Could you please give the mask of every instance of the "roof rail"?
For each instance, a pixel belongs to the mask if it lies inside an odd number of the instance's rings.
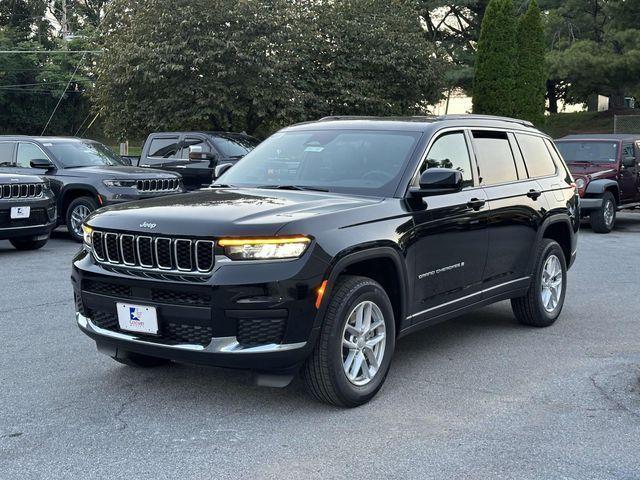
[[[387,117],[381,116],[369,116],[347,115],[334,115],[330,116],[326,116],[319,119],[318,121],[350,120],[391,120],[389,121],[398,120],[418,120],[422,119],[432,121],[437,119],[437,117],[433,115],[413,116],[391,116]]]
[[[525,126],[534,127],[534,124],[530,121],[500,116],[487,115],[477,114],[452,114],[448,115],[443,115],[436,117],[441,120],[454,119],[467,119],[472,120],[476,119],[481,120],[494,120],[515,123],[520,124]]]

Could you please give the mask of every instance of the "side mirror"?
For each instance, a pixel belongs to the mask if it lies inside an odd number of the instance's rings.
[[[421,176],[419,182],[419,187],[410,188],[410,192],[413,196],[420,197],[430,196],[457,192],[462,189],[463,181],[462,173],[458,170],[445,168],[429,168]]]
[[[233,166],[233,164],[229,163],[224,163],[219,165],[218,164],[215,168],[214,173],[214,180],[218,178],[224,174],[227,170]]]
[[[55,169],[55,165],[48,159],[34,159],[30,161],[30,167],[36,169],[40,169],[48,171],[53,170]]]
[[[189,161],[211,160],[215,159],[215,154],[208,152],[204,152],[202,145],[190,145],[189,148]]]
[[[632,168],[636,166],[636,161],[635,157],[623,157],[622,162],[622,166],[626,167],[627,168]]]

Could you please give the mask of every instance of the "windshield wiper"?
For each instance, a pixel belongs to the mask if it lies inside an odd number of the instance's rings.
[[[315,187],[306,186],[292,185],[261,185],[253,188],[268,189],[290,190],[303,191],[309,191],[328,192],[328,190],[326,189]]]

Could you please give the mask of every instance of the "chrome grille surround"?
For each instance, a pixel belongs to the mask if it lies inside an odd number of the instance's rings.
[[[180,189],[180,180],[177,178],[167,178],[165,179],[159,179],[137,180],[136,185],[137,190],[141,192],[167,192],[176,191]]]
[[[14,183],[12,184],[6,184],[0,185],[0,199],[36,198],[44,197],[44,183],[32,183],[24,184]]]
[[[206,274],[212,271],[215,263],[214,240],[198,240],[157,236],[139,235],[128,233],[105,232],[94,230],[92,234],[92,253],[95,260],[99,263],[131,269],[153,272],[173,272],[181,274]]]

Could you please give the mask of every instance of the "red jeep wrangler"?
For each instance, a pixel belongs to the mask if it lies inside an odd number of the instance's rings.
[[[570,135],[556,140],[557,147],[567,164],[574,178],[579,192],[582,216],[589,216],[592,229],[598,233],[609,233],[614,227],[617,210],[640,207],[640,135],[608,134],[598,134],[596,135]]]

